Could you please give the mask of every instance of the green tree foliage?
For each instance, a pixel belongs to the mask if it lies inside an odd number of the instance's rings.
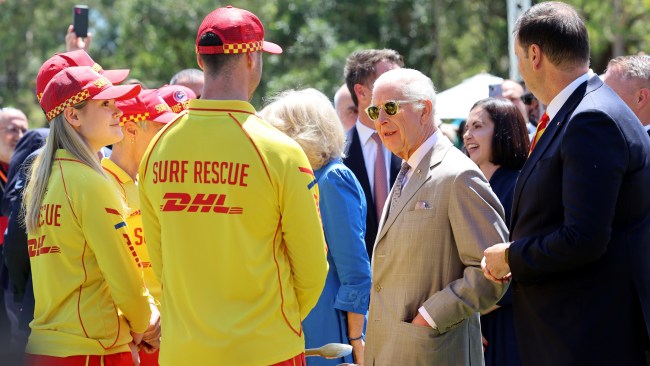
[[[353,51],[365,48],[393,48],[405,56],[407,66],[418,69],[431,76],[438,90],[443,90],[480,71],[485,71],[504,77],[508,76],[508,45],[506,1],[483,0],[326,0],[242,0],[232,4],[258,13],[266,29],[266,38],[284,47],[284,53],[278,56],[266,55],[262,82],[252,102],[260,108],[264,97],[288,88],[316,87],[331,96],[343,81],[342,71],[347,55]],[[198,25],[207,13],[222,4],[207,0],[180,1],[170,0],[87,0],[90,9],[90,27],[93,37],[90,53],[95,60],[107,68],[131,68],[131,76],[140,80],[149,87],[158,87],[168,82],[172,75],[180,69],[197,67],[194,46]],[[36,73],[43,61],[55,53],[65,51],[64,34],[72,20],[72,8],[78,1],[30,0],[0,0],[0,106],[13,105],[27,111],[32,121],[44,121],[33,92]],[[615,55],[637,53],[648,48],[650,23],[644,21],[650,7],[650,0],[614,0],[610,2],[591,0],[566,0],[581,11],[586,20],[590,34],[592,50],[592,66],[596,72],[603,72],[608,60]]]

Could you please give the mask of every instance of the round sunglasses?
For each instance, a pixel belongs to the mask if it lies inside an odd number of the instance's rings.
[[[366,108],[366,112],[371,120],[378,120],[380,111],[382,108],[388,115],[392,116],[399,112],[399,104],[405,104],[410,103],[419,102],[419,100],[397,100],[393,101],[388,101],[381,105],[376,106],[372,105]]]

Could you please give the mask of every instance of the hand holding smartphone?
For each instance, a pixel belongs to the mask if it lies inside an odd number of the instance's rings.
[[[502,84],[491,84],[493,85],[489,85],[489,97],[495,97],[497,98],[502,96]]]
[[[83,38],[87,37],[88,31],[88,13],[89,9],[87,5],[76,5],[73,10],[73,25],[75,34],[79,37]]]

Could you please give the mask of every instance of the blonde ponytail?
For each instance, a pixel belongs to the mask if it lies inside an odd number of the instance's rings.
[[[55,156],[56,150],[61,149],[65,149],[76,158],[96,171],[103,176],[106,177],[105,173],[101,166],[97,152],[93,152],[90,147],[83,138],[66,120],[62,112],[50,122],[50,132],[43,150],[34,161],[31,167],[30,177],[24,193],[24,218],[28,234],[34,234],[38,227],[40,210],[47,188],[50,175],[52,170],[52,166]],[[87,103],[86,101],[74,106],[75,109],[82,109]]]

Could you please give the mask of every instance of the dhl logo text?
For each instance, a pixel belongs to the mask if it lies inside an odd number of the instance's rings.
[[[31,239],[28,240],[28,251],[30,257],[36,257],[40,255],[43,255],[51,253],[61,253],[61,250],[59,246],[52,246],[44,247],[45,234],[39,238]]]
[[[225,206],[226,196],[225,194],[197,194],[193,196],[187,193],[177,193],[167,192],[163,198],[164,202],[161,206],[161,211],[168,212],[178,212],[182,211],[191,212],[200,212],[205,213],[210,212],[226,214],[243,214],[243,207],[231,207]]]

